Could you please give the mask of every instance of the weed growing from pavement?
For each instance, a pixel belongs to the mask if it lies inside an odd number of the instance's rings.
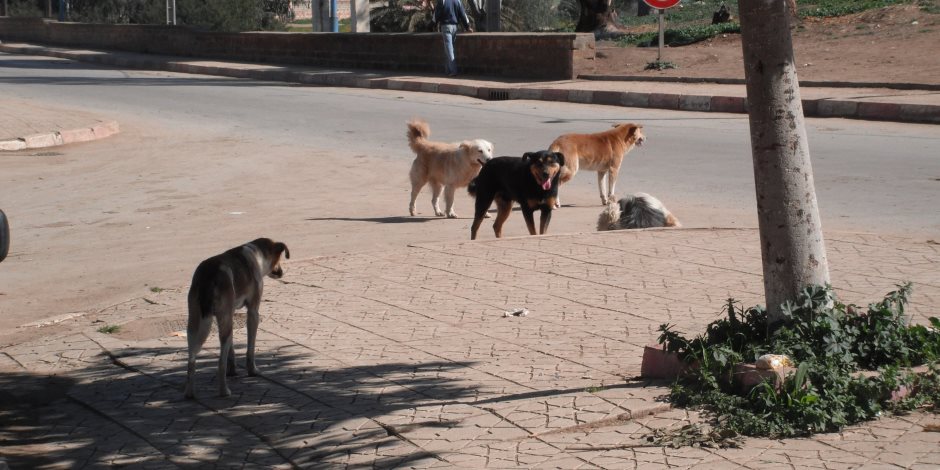
[[[154,293],[159,293],[165,290],[165,289],[158,287],[155,286],[150,288],[150,291]]]
[[[121,326],[119,325],[107,325],[101,327],[96,330],[100,333],[107,334],[111,334],[116,333],[121,330]]]
[[[699,365],[673,385],[669,399],[678,406],[704,409],[713,418],[712,425],[721,436],[745,435],[779,438],[811,435],[815,433],[837,431],[850,424],[872,419],[885,412],[898,412],[919,408],[936,408],[940,402],[940,375],[934,365],[927,374],[915,375],[904,368],[935,362],[940,358],[940,319],[930,318],[931,327],[910,324],[904,310],[911,292],[911,284],[904,284],[864,310],[859,306],[840,303],[830,287],[810,286],[796,300],[781,305],[785,320],[778,325],[768,325],[766,310],[760,306],[744,309],[731,298],[723,309],[726,317],[709,324],[705,333],[690,340],[675,331],[673,325],[662,324],[659,341],[667,351],[677,353],[685,362]],[[770,382],[759,385],[745,395],[737,394],[731,377],[734,365],[741,362],[752,362],[765,353],[786,354],[799,364],[777,390]],[[891,401],[891,393],[903,385],[916,392],[903,400]],[[863,370],[878,371],[874,377],[866,377],[857,373]]]

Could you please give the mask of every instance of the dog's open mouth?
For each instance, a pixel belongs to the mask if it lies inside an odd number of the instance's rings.
[[[482,159],[479,159],[478,157],[477,161],[479,162],[481,166],[485,165],[486,161]]]
[[[552,185],[552,178],[549,177],[544,180],[541,184],[542,189],[547,191],[551,189]]]

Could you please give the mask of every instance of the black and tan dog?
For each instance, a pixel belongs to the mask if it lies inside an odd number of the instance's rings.
[[[476,198],[474,219],[471,229],[471,240],[475,240],[480,224],[495,199],[497,206],[497,215],[493,226],[496,237],[500,238],[502,234],[502,226],[510,214],[514,202],[519,203],[530,235],[536,234],[533,216],[535,210],[540,209],[540,234],[546,234],[550,222],[552,210],[558,195],[558,182],[560,171],[565,162],[565,156],[559,152],[539,151],[524,154],[522,158],[516,157],[499,157],[488,161],[468,187],[468,192]]]
[[[189,316],[187,329],[188,351],[188,364],[185,397],[192,398],[196,358],[210,332],[212,316],[216,318],[221,348],[218,368],[219,396],[227,396],[231,393],[226,383],[226,375],[235,375],[235,357],[232,336],[235,309],[247,307],[248,340],[246,369],[249,375],[256,375],[255,354],[255,343],[258,325],[260,321],[259,312],[263,289],[263,280],[266,275],[277,280],[282,277],[281,256],[290,259],[289,250],[285,244],[266,238],[260,238],[207,259],[200,263],[194,273],[188,297]]]

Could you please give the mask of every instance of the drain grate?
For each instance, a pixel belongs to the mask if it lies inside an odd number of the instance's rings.
[[[498,91],[494,90],[489,92],[489,100],[499,101],[500,100],[509,100],[509,91]]]

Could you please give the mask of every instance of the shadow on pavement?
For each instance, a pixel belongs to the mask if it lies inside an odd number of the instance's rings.
[[[299,466],[342,464],[350,456],[368,456],[375,467],[400,467],[428,459],[427,463],[441,463],[437,457],[413,444],[399,433],[419,427],[451,427],[457,424],[444,420],[421,420],[414,408],[452,403],[476,395],[473,385],[450,381],[448,371],[471,365],[451,362],[401,363],[326,368],[312,351],[284,352],[287,346],[274,353],[258,355],[257,361],[264,377],[248,377],[243,370],[243,347],[238,348],[239,376],[229,378],[230,397],[218,398],[215,377],[217,349],[201,353],[196,378],[196,400],[185,400],[181,394],[185,379],[185,352],[177,348],[125,349],[86,360],[94,365],[53,376],[19,373],[0,373],[0,457],[6,458],[11,468],[37,468],[49,465],[77,468],[102,465],[213,467],[290,465]],[[385,423],[391,417],[402,423]]]

